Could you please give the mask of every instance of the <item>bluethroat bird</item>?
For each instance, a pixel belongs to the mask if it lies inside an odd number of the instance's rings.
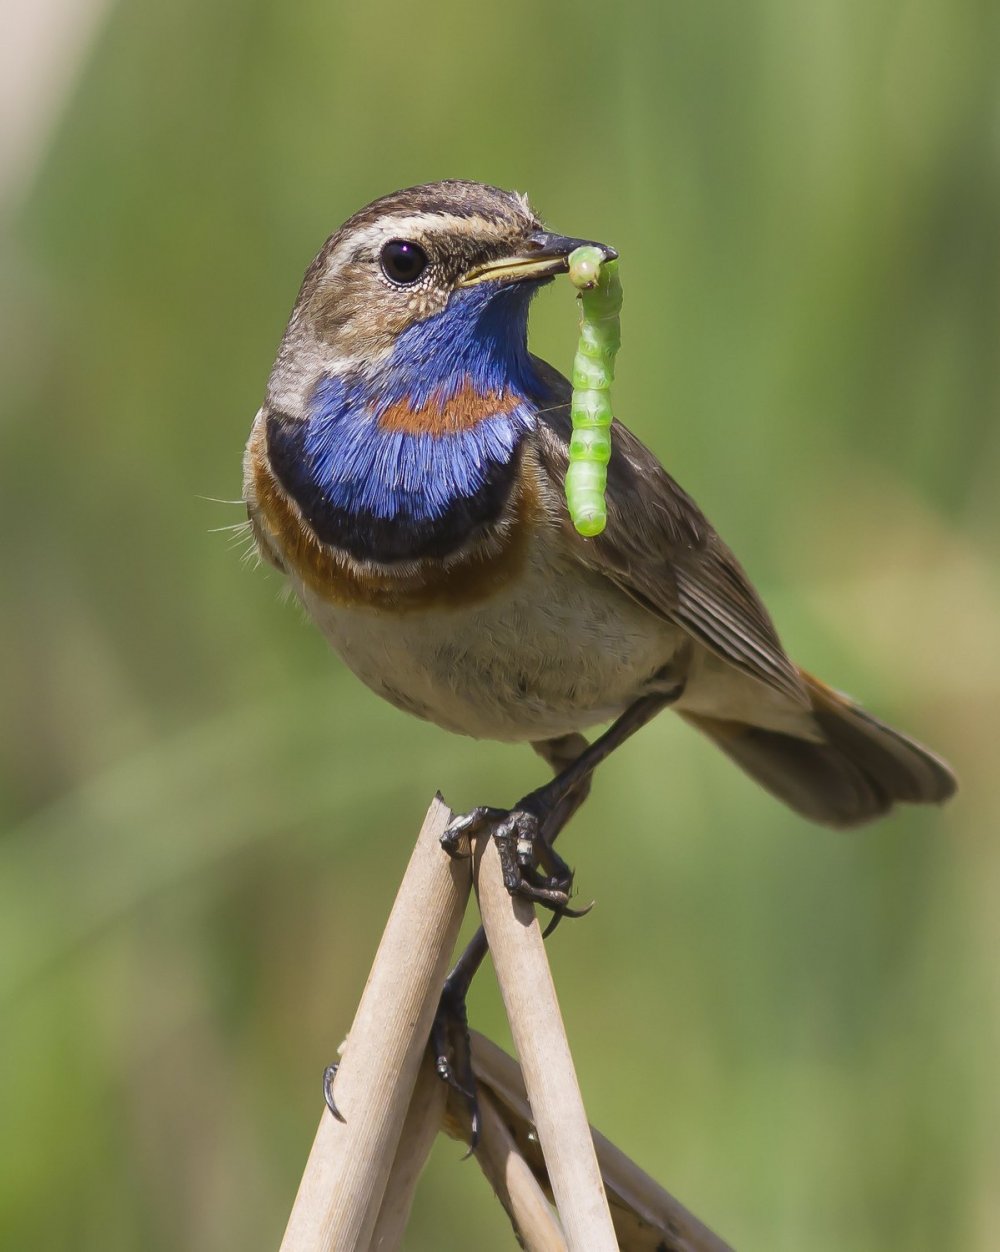
[[[568,268],[567,256],[584,241],[548,232],[521,196],[470,181],[444,181],[398,191],[363,208],[330,237],[306,272],[246,447],[244,495],[259,552],[282,572],[337,652],[364,683],[397,707],[453,732],[484,739],[530,742],[556,774],[509,810],[481,808],[455,819],[444,839],[452,851],[483,830],[497,836],[507,886],[565,913],[571,876],[551,843],[586,795],[593,767],[659,711],[669,705],[772,794],[809,819],[835,827],[853,827],[887,813],[896,802],[941,803],[955,791],[955,779],[945,762],[792,663],[744,570],[693,501],[628,429],[615,421],[607,488],[607,528],[595,539],[579,536],[567,515],[563,491],[570,435],[569,382],[527,349],[528,308],[535,291]],[[450,985],[459,999],[486,947],[482,936]],[[609,720],[612,726],[589,746],[581,731]]]
[[[528,305],[537,289],[568,268],[567,255],[584,241],[548,232],[522,196],[474,182],[450,180],[397,191],[360,210],[331,236],[306,272],[246,447],[244,494],[260,555],[281,570],[337,652],[364,683],[395,706],[458,734],[504,741],[529,741],[557,772],[554,780],[506,814],[481,809],[455,823],[462,832],[509,819],[533,841],[585,787],[594,765],[661,708],[670,705],[771,793],[814,822],[849,828],[883,815],[897,802],[942,802],[955,791],[955,779],[945,762],[791,662],[748,576],[695,504],[628,429],[615,421],[607,490],[608,528],[596,538],[583,538],[570,525],[563,494],[570,430],[568,380],[527,350]],[[614,718],[611,730],[588,747],[579,732]],[[518,887],[536,895],[547,890],[523,875]]]

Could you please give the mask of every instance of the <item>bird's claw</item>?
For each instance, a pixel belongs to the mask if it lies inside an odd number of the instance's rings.
[[[455,860],[471,856],[473,838],[496,826],[508,815],[508,811],[487,806],[478,806],[467,813],[453,817],[440,838],[441,847]]]
[[[333,1085],[339,1066],[338,1062],[326,1066],[323,1077],[323,1089],[324,1099],[327,1107],[336,1120],[346,1125],[346,1120],[336,1105],[333,1093]]]
[[[564,917],[575,919],[581,918],[589,913],[593,907],[593,901],[584,908],[580,909],[573,909],[566,907],[552,909],[552,916],[542,933],[542,938],[547,939]]]
[[[441,837],[442,847],[453,857],[469,856],[474,839],[488,833],[497,845],[504,883],[509,893],[551,909],[559,917],[581,915],[567,907],[574,874],[544,837],[542,831],[542,815],[529,806],[528,801],[523,801],[516,808],[509,810],[480,806],[452,820]]]

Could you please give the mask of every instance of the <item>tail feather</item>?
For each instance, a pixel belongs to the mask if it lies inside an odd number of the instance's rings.
[[[820,823],[841,827],[857,826],[887,813],[895,803],[942,803],[956,791],[956,779],[945,762],[918,743],[879,721],[850,700],[801,670],[812,705],[813,724],[823,738],[814,740],[694,713],[680,714],[704,733],[760,784],[799,813]]]

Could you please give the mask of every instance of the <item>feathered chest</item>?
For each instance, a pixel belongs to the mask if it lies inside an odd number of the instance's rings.
[[[518,471],[521,442],[535,420],[527,399],[510,387],[479,388],[468,379],[453,387],[441,386],[422,397],[365,397],[339,378],[323,379],[315,390],[306,418],[270,413],[267,419],[267,454],[272,472],[319,540],[361,561],[384,563],[446,557],[467,542],[478,530],[499,519],[510,497]]]

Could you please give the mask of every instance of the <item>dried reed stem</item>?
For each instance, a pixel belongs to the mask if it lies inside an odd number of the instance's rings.
[[[425,1052],[401,1134],[371,1241],[372,1252],[391,1252],[401,1246],[418,1181],[436,1137],[442,1129],[449,1089],[437,1073],[434,1058],[429,1047]]]
[[[527,1252],[566,1252],[567,1244],[558,1220],[532,1170],[522,1155],[491,1097],[484,1087],[480,1086],[477,1092],[481,1124],[481,1138],[475,1154],[478,1163],[508,1215],[518,1240]]]
[[[571,1252],[619,1252],[614,1229],[534,907],[523,898],[511,897],[503,884],[499,856],[494,839],[476,841],[475,881],[483,923],[524,1078],[562,1227]]]
[[[598,1131],[591,1129],[621,1252],[713,1252],[732,1252],[732,1248]],[[534,1124],[523,1077],[517,1061],[484,1035],[471,1031],[472,1065],[481,1099],[485,1093],[525,1163],[532,1170],[544,1191],[551,1192],[542,1155],[534,1133]],[[444,1130],[455,1137],[463,1137],[467,1129],[457,1117],[447,1117]]]
[[[347,1122],[341,1123],[324,1111],[282,1242],[282,1252],[358,1252],[369,1247],[432,1022],[437,1000],[462,920],[470,888],[468,863],[449,859],[438,843],[451,813],[438,797],[429,809],[392,910],[354,1020],[335,1086],[335,1099]]]

